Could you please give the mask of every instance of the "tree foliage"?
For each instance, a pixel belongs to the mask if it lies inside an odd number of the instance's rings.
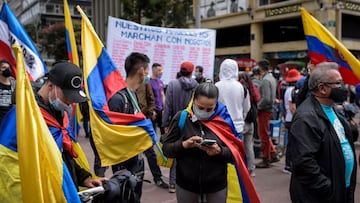
[[[66,43],[65,32],[65,26],[64,22],[57,22],[55,23],[50,25],[44,28],[40,31],[39,42],[38,42],[41,46],[42,47],[44,52],[50,57],[54,57],[55,60],[60,60],[68,58],[67,55]]]
[[[65,30],[66,32],[65,23],[63,22],[57,22],[55,23],[50,25],[41,30],[39,34],[39,40],[38,44],[42,47],[42,52],[46,53],[51,59],[52,57],[56,60],[61,60],[68,59],[66,41]],[[79,48],[81,33],[81,26],[78,22],[77,24],[74,20],[74,30],[75,38],[77,41],[78,52],[81,51]]]
[[[136,0],[122,0],[123,6],[123,12],[121,18],[133,21],[140,23],[154,26],[158,26],[178,28],[186,28],[187,26],[186,22],[189,15],[190,7],[192,0],[150,0],[146,1]]]

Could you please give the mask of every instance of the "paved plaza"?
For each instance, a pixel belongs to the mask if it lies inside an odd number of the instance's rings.
[[[290,175],[283,173],[282,170],[284,167],[285,158],[283,156],[280,162],[273,164],[273,167],[266,169],[256,169],[256,177],[253,178],[256,189],[260,197],[262,203],[290,203],[289,189]],[[152,183],[143,182],[143,188],[142,203],[176,203],[176,199],[175,194],[168,193],[168,191],[160,188],[153,184],[152,175],[147,165],[146,157],[145,160],[146,165],[145,174],[145,179],[151,181]],[[80,132],[79,141],[85,152],[91,165],[92,165],[93,161],[93,154],[88,139],[84,137],[83,133]],[[359,169],[358,168],[357,182],[357,186],[355,194],[355,202],[360,202],[360,183],[359,179],[360,175]],[[164,181],[168,182],[169,172],[169,168],[161,168],[164,177]],[[106,177],[111,177],[111,169],[106,170]],[[358,141],[357,146],[357,155],[359,155],[360,148],[360,144]]]

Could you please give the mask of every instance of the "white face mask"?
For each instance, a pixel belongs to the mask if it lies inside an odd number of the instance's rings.
[[[54,100],[51,99],[51,95],[49,93],[49,102],[50,104],[55,110],[63,112],[65,111],[69,114],[71,111],[71,105],[67,105],[59,99],[57,95],[56,86],[55,87],[55,93],[56,99]]]
[[[202,110],[200,110],[194,103],[193,105],[193,109],[194,113],[198,120],[208,120],[214,112],[214,110],[213,110],[209,112]]]

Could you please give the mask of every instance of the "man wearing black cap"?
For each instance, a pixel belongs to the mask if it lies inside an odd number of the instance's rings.
[[[66,61],[62,61],[55,63],[53,69],[45,76],[46,80],[45,84],[34,94],[43,116],[55,140],[62,152],[63,160],[67,166],[74,182],[76,186],[84,186],[89,188],[101,185],[104,179],[92,178],[90,173],[77,164],[74,159],[78,156],[75,151],[71,141],[74,137],[68,125],[68,117],[67,113],[71,110],[70,103],[77,103],[87,101],[86,96],[82,89],[82,71],[75,65]]]

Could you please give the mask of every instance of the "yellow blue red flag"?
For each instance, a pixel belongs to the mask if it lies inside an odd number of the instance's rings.
[[[2,162],[0,165],[1,176],[0,177],[0,199],[5,202],[80,202],[75,185],[65,164],[62,159],[62,155],[43,118],[34,96],[33,90],[27,75],[21,48],[17,45],[14,50],[16,56],[17,64],[16,97],[16,106],[3,118],[8,122],[2,122],[0,136],[0,155]]]
[[[69,8],[67,0],[64,0],[64,7],[65,29],[66,38],[67,52],[69,60],[70,61],[79,67],[79,62],[77,49],[74,31],[73,29],[73,25]],[[71,117],[72,122],[71,123],[74,134],[77,135],[79,131],[80,127],[80,123],[82,119],[82,115],[78,104],[73,104],[73,111]]]
[[[67,0],[64,0],[64,16],[65,20],[66,36],[66,41],[68,57],[71,62],[78,66],[79,66],[78,52],[77,51],[76,42],[73,27],[73,25],[70,12]]]
[[[312,63],[317,64],[322,62],[327,61],[335,62],[339,64],[339,70],[342,76],[344,83],[352,85],[357,85],[360,81],[360,63],[347,48],[343,45],[319,22],[312,16],[303,8],[301,8],[301,13],[305,36],[307,41],[308,47],[308,54],[310,59]]]
[[[246,164],[245,152],[244,147],[241,141],[238,137],[238,134],[232,121],[230,115],[227,110],[225,106],[220,102],[218,102],[214,113],[207,121],[200,121],[217,135],[221,140],[230,150],[234,158],[234,163],[228,164],[228,176],[227,178],[228,182],[228,186],[227,203],[260,203],[260,199],[258,195],[252,180],[249,174]],[[193,98],[189,104],[185,111],[192,115],[192,108]]]
[[[100,40],[86,15],[78,5],[78,9],[82,16],[82,29],[81,38],[82,44],[84,79],[86,92],[90,100],[89,102],[90,122],[93,138],[103,166],[109,166],[123,162],[148,149],[156,142],[156,135],[150,120],[145,117],[141,112],[134,115],[110,111],[108,105],[108,100],[117,92],[127,87],[126,84],[107,51]]]

